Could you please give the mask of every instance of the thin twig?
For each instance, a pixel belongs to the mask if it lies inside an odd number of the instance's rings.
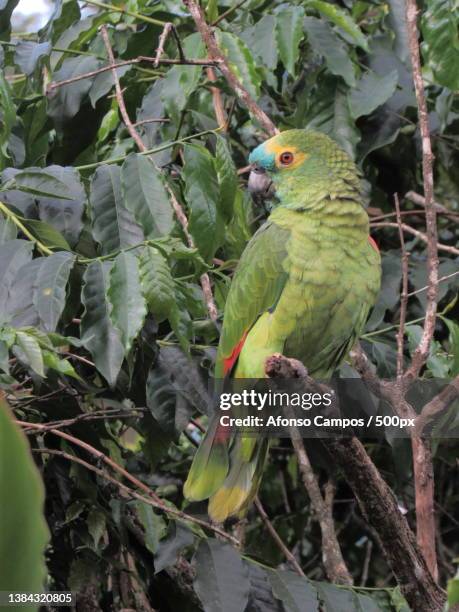
[[[407,192],[404,196],[405,198],[418,205],[420,205],[425,209],[426,198],[420,194],[411,190]],[[434,201],[433,204],[438,212],[436,213],[441,213],[446,215],[450,215],[457,216],[457,213],[455,213],[436,201]]]
[[[157,498],[151,496],[151,490],[148,497],[142,495],[133,489],[127,486],[103,470],[78,457],[60,450],[44,448],[38,449],[31,449],[36,453],[54,455],[59,456],[65,459],[79,464],[111,483],[130,497],[135,498],[169,515],[184,521],[194,523],[212,531],[220,536],[238,546],[238,540],[218,527],[196,517],[187,514],[171,506],[167,505]]]
[[[447,275],[442,276],[438,279],[438,283],[440,283],[450,279],[458,275],[459,275],[459,270]],[[428,285],[416,290],[409,293],[408,292],[408,297],[410,297],[425,291],[430,287]]]
[[[133,125],[130,119],[126,109],[123,96],[115,66],[115,61],[105,24],[101,28],[101,32],[112,69],[113,78],[115,85],[116,96],[122,117],[125,125],[129,133],[136,144],[140,152],[146,153],[147,147]],[[188,230],[188,220],[170,185],[165,181],[164,185],[169,195],[173,209],[182,228],[190,248],[194,248],[194,242],[192,237]],[[200,279],[204,297],[210,317],[213,321],[217,321],[217,309],[213,297],[209,275],[203,272]],[[150,159],[158,171],[159,169],[156,165],[153,159]]]
[[[209,59],[173,59],[165,58],[159,59],[146,56],[139,56],[139,57],[114,63],[73,77],[65,80],[49,83],[47,87],[47,93],[50,94],[54,90],[85,79],[94,77],[102,73],[115,69],[130,65],[134,65],[142,63],[151,63],[156,66],[159,64],[170,65],[181,65],[200,66],[204,67],[209,66],[217,66],[219,62]]]
[[[85,0],[86,3],[111,12],[116,12],[130,16],[147,23],[156,25],[163,26],[165,22],[150,17],[124,8],[107,3],[101,2],[98,0]]]
[[[429,245],[429,238],[427,234],[416,229],[409,225],[402,223],[401,226],[404,232],[410,233]],[[459,249],[450,245],[446,245],[436,242],[436,249],[453,254],[454,255],[459,255]],[[374,223],[370,223],[371,228],[394,228],[399,229],[398,223],[392,222],[378,222]],[[438,284],[438,279],[436,281]]]
[[[223,13],[211,24],[213,27],[217,26],[220,22],[228,17],[239,8],[248,1],[246,0],[240,0],[240,2],[233,6],[229,8]]]
[[[159,64],[162,56],[164,52],[164,48],[168,35],[172,32],[174,38],[178,47],[179,57],[182,63],[186,63],[186,59],[181,43],[179,36],[175,27],[171,22],[167,22],[164,26],[163,32],[161,33],[155,57],[154,65],[157,67]]]
[[[408,263],[409,255],[406,249],[402,224],[398,194],[395,192],[394,197],[397,219],[397,223],[399,227],[399,233],[401,249],[402,271],[402,289],[400,299],[400,315],[399,326],[396,337],[397,341],[397,378],[399,379],[403,376],[404,358],[404,344],[405,326],[408,301]]]
[[[230,67],[228,60],[221,51],[219,47],[212,27],[207,24],[203,11],[195,0],[183,0],[195,22],[197,28],[208,51],[209,57],[219,62],[219,69],[238,98],[249,111],[253,118],[257,120],[265,132],[271,135],[277,134],[278,130],[270,119],[258,105],[247,90],[242,84]]]
[[[326,574],[333,583],[352,585],[353,580],[345,563],[337,537],[333,519],[332,504],[330,504],[330,490],[323,497],[318,481],[311,464],[301,436],[296,426],[289,426],[289,433],[298,461],[298,466],[304,486],[310,500],[312,511],[320,526],[322,538],[322,559]],[[305,368],[299,361],[285,358],[277,353],[266,359],[265,370],[267,378],[301,378],[318,388],[319,384],[309,377]],[[286,416],[294,420],[293,410],[289,406],[284,408]]]
[[[146,124],[157,123],[167,123],[171,121],[167,118],[149,118],[151,119],[146,119],[138,121],[132,124],[135,128]]]
[[[218,87],[212,86],[210,89],[212,95],[214,110],[216,117],[218,126],[222,128],[223,131],[226,131],[228,126],[226,114],[224,108],[223,100],[221,91]],[[211,66],[206,69],[208,81],[214,82],[218,79],[215,74],[215,71]]]
[[[427,275],[428,283],[426,313],[422,336],[412,356],[411,364],[405,373],[406,380],[414,380],[419,373],[428,356],[435,328],[438,291],[438,270],[439,264],[438,255],[436,209],[434,201],[433,156],[431,144],[428,112],[423,80],[418,37],[417,21],[418,11],[416,0],[405,0],[405,11],[408,40],[418,112],[422,144],[422,165],[427,245]]]
[[[305,577],[305,575],[301,567],[295,557],[285,544],[272,524],[258,496],[255,499],[254,503],[261,518],[271,536],[277,545],[298,575]]]

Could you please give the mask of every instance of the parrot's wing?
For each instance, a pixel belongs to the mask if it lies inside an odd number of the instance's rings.
[[[283,265],[287,255],[287,246],[290,235],[290,231],[280,227],[273,222],[267,221],[252,237],[243,253],[233,279],[226,303],[223,325],[216,362],[215,374],[217,378],[223,377],[231,371],[243,346],[246,335],[261,315],[265,312],[275,307],[287,280],[287,273]]]

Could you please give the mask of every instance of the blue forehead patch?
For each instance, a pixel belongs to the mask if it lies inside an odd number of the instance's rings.
[[[275,153],[270,153],[266,150],[265,143],[262,143],[252,151],[249,157],[249,164],[256,164],[268,170],[274,169],[275,165]]]

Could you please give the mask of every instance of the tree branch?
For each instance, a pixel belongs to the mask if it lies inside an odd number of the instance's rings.
[[[217,61],[219,69],[235,93],[237,97],[248,110],[252,117],[258,122],[265,132],[272,136],[278,133],[277,129],[270,119],[258,105],[231,69],[227,59],[219,48],[214,31],[207,23],[202,8],[193,0],[183,0],[191,15],[206,47],[210,58]]]
[[[141,495],[134,490],[124,485],[116,479],[109,475],[105,475],[105,471],[95,467],[79,458],[69,455],[73,460],[77,460],[81,464],[109,480],[133,496],[146,502],[165,513],[185,521],[189,521],[197,524],[216,533],[236,545],[238,545],[238,540],[218,527],[198,518],[187,514],[173,507],[168,505],[149,487],[103,453],[89,444],[76,437],[56,429],[49,430],[44,425],[15,420],[15,423],[22,427],[33,428],[42,433],[50,433],[78,446],[104,464],[108,467],[121,475],[138,489],[144,492],[147,497]]]
[[[300,434],[297,427],[289,427],[290,436],[298,461],[298,465],[305,489],[308,495],[314,515],[320,526],[322,537],[322,560],[328,578],[332,583],[352,585],[353,580],[345,563],[337,537],[332,514],[332,505],[327,503],[321,492],[317,478],[313,470]],[[298,361],[275,354],[267,359],[265,367],[266,375],[270,378],[303,378],[309,385],[318,386],[308,375],[303,365]],[[294,417],[293,411],[287,406],[285,410],[286,416],[290,418]]]
[[[429,238],[427,234],[416,229],[409,225],[402,223],[401,226],[404,232],[410,233],[429,245]],[[459,254],[459,249],[450,245],[446,245],[436,242],[436,249],[439,250],[450,253],[453,255],[458,256]],[[386,227],[399,229],[398,223],[392,222],[371,222],[370,224],[371,228],[382,228]],[[431,286],[429,283],[429,287]],[[437,282],[438,285],[438,279]]]
[[[295,557],[287,547],[272,524],[258,496],[256,496],[254,503],[260,516],[268,531],[278,547],[282,552],[287,560],[299,576],[306,577],[301,567]]]
[[[110,43],[106,26],[101,26],[101,32],[111,66],[115,88],[116,96],[122,117],[128,131],[138,148],[142,153],[146,153],[147,148],[132,123],[126,109],[122,92],[115,66],[116,66],[112,49]],[[195,247],[192,237],[188,230],[188,220],[184,211],[177,199],[173,190],[165,180],[165,187],[168,193],[175,213],[187,240],[188,244],[191,248]],[[200,279],[204,297],[210,318],[215,322],[217,320],[218,314],[212,292],[209,275],[203,272]],[[150,158],[158,171],[160,171],[152,159]]]
[[[423,189],[424,187],[427,246],[427,271],[428,283],[426,313],[422,336],[419,343],[412,356],[412,361],[404,376],[408,380],[414,380],[418,375],[428,356],[435,328],[437,308],[438,284],[438,256],[436,210],[434,199],[433,158],[430,135],[428,112],[423,81],[419,45],[418,40],[417,19],[418,11],[416,0],[405,0],[405,13],[409,48],[417,103],[422,146]]]
[[[409,255],[406,249],[404,238],[398,194],[395,192],[394,197],[397,219],[397,223],[399,227],[399,233],[401,249],[402,271],[402,287],[400,303],[400,318],[399,327],[397,333],[397,378],[399,379],[403,376],[404,362],[404,340],[406,317],[408,301],[408,259]]]
[[[358,502],[367,521],[377,534],[382,545],[385,556],[410,607],[417,612],[442,612],[445,594],[435,582],[405,518],[399,510],[397,501],[392,491],[383,479],[359,440],[354,437],[347,439],[328,439],[324,443],[330,451],[330,456],[341,469]],[[285,374],[305,380],[305,388],[311,389],[311,381],[317,385],[307,374],[301,363],[277,354],[269,359],[275,359],[276,368]]]

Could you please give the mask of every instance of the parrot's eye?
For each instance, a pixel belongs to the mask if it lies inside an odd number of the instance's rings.
[[[294,161],[294,157],[293,153],[288,151],[284,151],[280,156],[279,158],[280,162],[283,166],[287,166],[289,165]]]

